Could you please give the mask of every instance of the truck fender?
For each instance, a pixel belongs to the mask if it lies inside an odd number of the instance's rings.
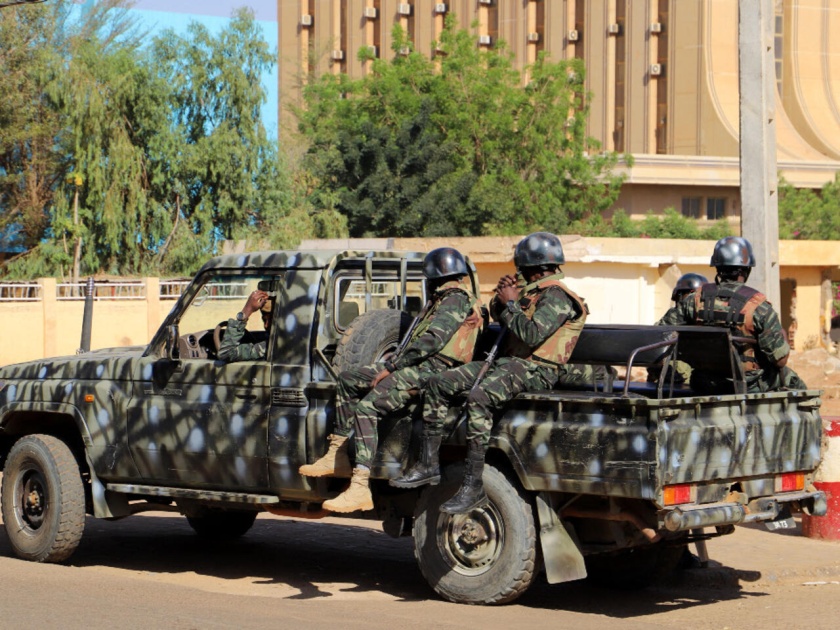
[[[540,540],[547,581],[551,584],[566,582],[585,578],[587,574],[583,556],[558,515],[552,507],[551,496],[546,492],[541,492],[536,495],[536,504],[540,530]]]
[[[66,403],[41,402],[27,401],[25,402],[11,402],[0,409],[0,427],[5,427],[7,423],[7,419],[9,415],[17,411],[26,412],[37,412],[51,414],[57,414],[69,416],[74,420],[85,448],[87,448],[93,445],[93,441],[82,414],[76,406]]]
[[[94,516],[100,518],[114,518],[129,515],[128,502],[124,495],[117,494],[107,491],[103,483],[99,480],[90,457],[88,449],[94,444],[81,412],[76,406],[66,403],[40,402],[27,401],[19,403],[13,402],[0,408],[0,427],[6,427],[8,416],[16,411],[63,415],[72,418],[78,430],[85,448],[85,459],[87,463],[91,484],[91,493],[93,512]]]

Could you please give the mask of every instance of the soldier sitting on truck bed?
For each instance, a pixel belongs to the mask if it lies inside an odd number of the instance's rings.
[[[763,294],[745,284],[755,260],[750,243],[742,237],[724,237],[716,243],[710,264],[717,271],[714,283],[707,283],[672,307],[658,323],[662,325],[701,325],[729,327],[736,336],[755,339],[755,343],[735,342],[743,366],[748,393],[775,391],[783,389],[807,389],[806,385],[792,369],[786,366],[791,349],[776,313]],[[719,393],[731,387],[723,376],[694,369],[691,378],[691,387],[701,393]]]
[[[305,476],[349,476],[351,472],[348,450],[348,436],[355,426],[355,450],[356,460],[350,487],[336,498],[322,503],[326,510],[345,513],[374,509],[369,485],[370,468],[378,446],[377,426],[379,418],[403,407],[413,399],[432,375],[472,360],[476,341],[483,324],[482,306],[469,281],[467,264],[463,255],[453,248],[443,247],[428,253],[424,260],[423,269],[430,298],[408,333],[408,338],[399,351],[382,363],[344,371],[339,376],[336,392],[336,408],[337,424],[326,454],[314,463],[301,466],[299,472]],[[441,439],[424,434],[421,457],[427,460],[431,451],[436,453]]]
[[[525,237],[515,248],[514,262],[525,283],[524,288],[512,275],[500,278],[490,307],[491,315],[509,330],[499,359],[487,372],[479,387],[472,388],[484,363],[477,361],[437,374],[428,381],[424,407],[425,434],[436,436],[437,445],[450,407],[456,399],[467,392],[467,455],[465,479],[455,495],[441,506],[441,511],[452,514],[463,513],[482,505],[487,498],[483,488],[483,469],[494,413],[519,393],[552,388],[565,374],[566,367],[588,313],[585,303],[559,280],[564,277],[559,267],[565,260],[560,239],[554,234],[538,232]],[[403,478],[394,480],[394,485],[433,483],[439,478],[437,452],[424,480],[421,470],[411,471]]]
[[[708,283],[708,279],[700,274],[692,273],[686,273],[679,278],[672,291],[671,300],[675,306],[686,296],[701,288],[704,284]],[[673,365],[676,372],[674,375],[674,382],[680,384],[690,381],[691,367],[681,361],[676,361]],[[656,366],[648,369],[648,382],[659,382],[662,370],[661,366]],[[663,320],[661,318],[656,325],[664,325]],[[670,368],[666,380],[671,378]]]
[[[249,296],[243,308],[235,317],[228,320],[225,334],[219,346],[218,359],[228,362],[265,359],[267,351],[267,339],[256,343],[240,343],[245,334],[248,320],[254,312],[260,311],[266,333],[271,329],[273,302],[269,294],[261,290],[255,290]]]

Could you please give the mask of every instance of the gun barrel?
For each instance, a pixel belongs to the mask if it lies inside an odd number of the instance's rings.
[[[79,353],[85,353],[90,351],[91,339],[93,304],[95,289],[94,281],[93,277],[89,277],[87,281],[85,292],[85,297],[81,336]]]

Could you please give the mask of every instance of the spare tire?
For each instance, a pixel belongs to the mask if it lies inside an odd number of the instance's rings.
[[[377,309],[365,313],[356,318],[345,331],[337,346],[333,362],[337,373],[353,368],[369,365],[381,360],[388,354],[394,351],[413,320],[410,315],[402,311],[391,309]]]

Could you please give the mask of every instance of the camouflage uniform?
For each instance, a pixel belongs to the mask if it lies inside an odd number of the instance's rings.
[[[218,355],[218,359],[228,362],[265,359],[267,351],[267,340],[254,343],[239,344],[246,332],[247,320],[240,321],[234,318],[228,320],[226,332],[220,344]]]
[[[668,311],[657,324],[662,325],[714,325],[730,327],[736,335],[755,338],[758,344],[735,344],[744,368],[748,394],[787,389],[808,389],[805,384],[791,368],[778,368],[776,363],[790,353],[790,347],[786,340],[777,314],[763,295],[740,282],[724,281],[718,285],[708,284],[683,299]],[[691,375],[691,386],[701,391],[713,391],[721,386],[719,375],[712,375],[695,369]],[[742,292],[745,297],[750,295],[740,313],[744,315],[744,321],[727,323],[725,318],[730,309],[730,296],[743,287]],[[714,298],[714,320],[705,316],[703,294],[707,287],[719,293]]]
[[[356,465],[371,467],[377,448],[377,422],[382,416],[403,407],[417,395],[431,376],[455,366],[472,357],[472,351],[481,325],[480,304],[463,281],[451,280],[437,289],[431,306],[412,334],[411,340],[400,356],[386,362],[345,371],[339,377],[336,393],[337,423],[335,435],[348,436],[355,423],[356,432],[355,441]],[[370,383],[383,368],[392,373],[370,390]],[[455,349],[453,341],[460,338],[463,343]]]
[[[477,441],[486,449],[492,425],[494,411],[519,393],[551,388],[567,371],[566,365],[587,315],[584,303],[570,291],[553,284],[563,277],[561,272],[530,284],[520,291],[520,300],[509,309],[495,298],[491,303],[491,312],[495,319],[506,325],[509,331],[501,353],[502,357],[490,368],[480,386],[468,395],[467,441]],[[440,435],[449,408],[457,397],[469,391],[484,362],[472,362],[432,377],[427,384],[423,419],[428,423],[426,429],[429,435]],[[563,335],[562,350],[550,357],[538,356],[539,348],[558,334],[568,332],[572,334]]]

